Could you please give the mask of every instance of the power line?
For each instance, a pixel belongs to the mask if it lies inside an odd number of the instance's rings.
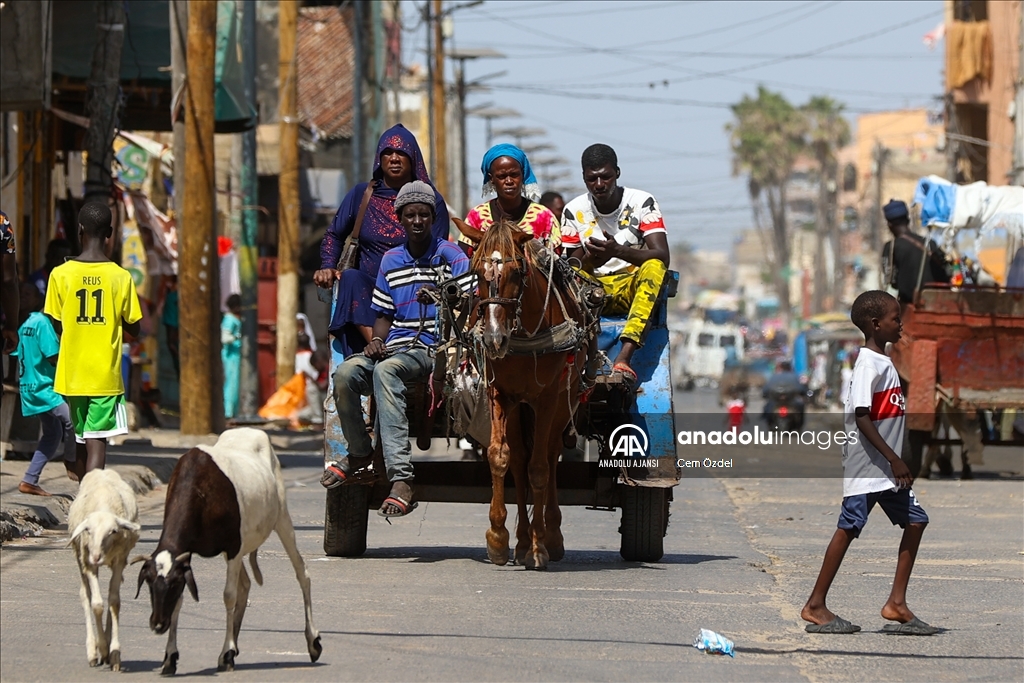
[[[700,0],[695,0],[688,2],[655,2],[644,5],[631,2],[624,7],[600,10],[591,10],[586,12],[587,16],[628,12],[638,12],[653,9],[667,9],[678,6],[700,4]],[[548,14],[530,14],[531,21],[562,17],[580,17],[580,11]],[[479,22],[488,20],[488,17],[468,17],[463,21],[470,22]],[[493,17],[504,19],[501,15],[489,14]],[[514,16],[521,16],[520,13]]]

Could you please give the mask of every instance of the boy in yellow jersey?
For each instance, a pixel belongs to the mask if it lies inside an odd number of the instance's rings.
[[[111,212],[105,204],[92,202],[85,205],[79,213],[80,238],[83,248],[81,255],[53,269],[50,274],[44,311],[53,321],[61,340],[54,387],[55,391],[67,398],[77,439],[87,452],[86,471],[105,468],[106,438],[128,432],[121,367],[123,331],[136,338],[139,334],[142,314],[134,283],[129,272],[108,259],[103,246],[112,234]]]

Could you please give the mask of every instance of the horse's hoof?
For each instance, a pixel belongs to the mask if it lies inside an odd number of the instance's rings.
[[[317,662],[322,653],[321,637],[318,634],[308,647],[310,658],[313,663]]]
[[[509,560],[509,553],[507,547],[503,549],[493,549],[489,546],[487,550],[489,559],[492,563],[499,566],[503,566],[507,564]]]
[[[237,653],[235,650],[229,650],[223,653],[218,664],[218,671],[222,672],[234,670],[234,660]]]
[[[117,672],[121,671],[121,653],[117,650],[113,650],[115,651],[111,651],[108,657],[108,662],[112,671]]]
[[[103,659],[98,656],[89,659],[89,666],[94,668],[103,665]]]
[[[546,570],[549,558],[546,554],[537,553],[533,554],[528,554],[525,560],[524,565],[527,570]]]
[[[550,561],[555,562],[561,561],[564,557],[565,553],[564,546],[559,546],[548,549]]]
[[[176,672],[176,667],[179,656],[180,655],[176,652],[165,656],[165,658],[162,664],[160,675],[163,676],[173,676]]]

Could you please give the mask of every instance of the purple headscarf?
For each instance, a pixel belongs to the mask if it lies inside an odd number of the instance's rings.
[[[433,185],[429,178],[418,143],[414,135],[401,124],[397,124],[383,133],[379,141],[375,158],[372,177],[376,180],[381,180],[384,172],[381,168],[381,157],[384,151],[388,149],[396,150],[406,154],[411,160],[414,179]]]

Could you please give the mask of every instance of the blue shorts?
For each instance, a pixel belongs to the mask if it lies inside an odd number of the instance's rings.
[[[855,531],[854,537],[859,536],[860,532],[866,524],[868,515],[876,503],[881,507],[893,524],[905,528],[908,523],[928,524],[929,520],[928,515],[920,505],[912,489],[900,489],[896,491],[885,491],[844,497],[838,524],[839,529]]]

